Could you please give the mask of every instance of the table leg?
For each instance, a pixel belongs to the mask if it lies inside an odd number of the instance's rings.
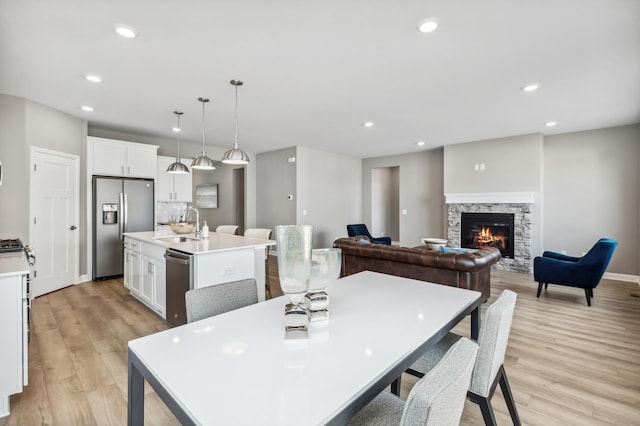
[[[131,355],[129,353],[128,370],[128,426],[140,426],[144,425],[144,379],[142,375],[136,368],[131,359]]]
[[[480,325],[480,305],[477,305],[475,309],[471,312],[471,338],[476,341],[478,340]]]

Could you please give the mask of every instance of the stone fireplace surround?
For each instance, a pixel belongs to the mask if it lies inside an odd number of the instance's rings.
[[[461,213],[514,213],[514,259],[501,259],[499,263],[495,264],[493,268],[518,272],[531,272],[532,262],[532,235],[531,231],[532,219],[532,207],[534,200],[534,192],[511,193],[465,193],[445,194],[447,207],[447,238],[451,247],[460,247]]]

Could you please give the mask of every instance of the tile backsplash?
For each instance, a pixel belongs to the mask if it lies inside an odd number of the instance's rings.
[[[184,202],[156,202],[156,223],[162,223],[174,221],[178,221],[183,213],[188,209],[188,203]]]

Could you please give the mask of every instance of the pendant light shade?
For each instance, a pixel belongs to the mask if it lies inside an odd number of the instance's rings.
[[[242,150],[238,146],[238,96],[237,98],[238,86],[243,85],[243,82],[239,80],[233,80],[230,82],[235,88],[235,138],[234,147],[226,152],[223,156],[221,161],[226,164],[241,165],[245,165],[249,163],[249,158],[247,154]]]
[[[205,104],[210,100],[206,98],[201,97],[197,99],[202,103],[202,154],[194,159],[191,165],[193,169],[208,170],[214,170],[215,168],[214,162],[211,158],[206,155],[205,148]]]
[[[178,149],[177,154],[176,161],[169,165],[166,171],[172,174],[189,174],[189,169],[185,164],[181,162],[180,151],[180,134],[181,130],[180,123],[180,118],[183,112],[178,111],[174,111],[174,113],[177,117],[177,125],[176,129],[178,135],[177,140],[178,138]]]

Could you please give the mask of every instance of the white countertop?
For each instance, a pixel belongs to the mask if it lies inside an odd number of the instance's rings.
[[[24,252],[18,252],[14,253],[6,253],[0,254],[0,277],[7,276],[28,274],[30,271],[29,265],[25,256]]]
[[[124,233],[125,236],[150,244],[162,247],[174,249],[196,255],[219,251],[236,250],[240,249],[265,247],[277,244],[275,240],[270,240],[211,232],[208,239],[196,239],[195,234],[176,234],[170,231],[149,231],[147,232],[138,232]],[[176,242],[169,239],[162,238],[177,238],[184,237],[191,238],[183,242]]]

